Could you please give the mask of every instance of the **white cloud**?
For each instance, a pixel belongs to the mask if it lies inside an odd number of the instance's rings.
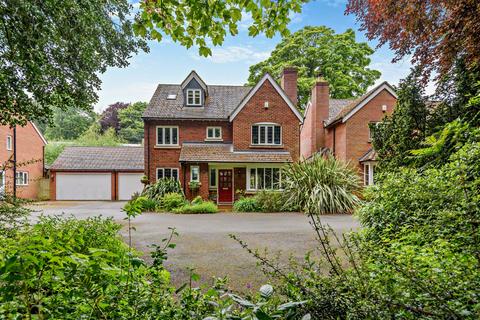
[[[214,63],[222,64],[223,63],[240,62],[244,62],[248,64],[256,63],[266,59],[270,56],[270,51],[256,51],[253,47],[249,46],[226,46],[228,47],[212,48],[212,56],[207,57],[207,59]],[[196,53],[191,55],[193,58],[198,60],[203,59]]]

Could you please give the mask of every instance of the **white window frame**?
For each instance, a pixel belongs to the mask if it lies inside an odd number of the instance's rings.
[[[0,187],[6,186],[5,185],[5,171],[0,170]]]
[[[247,167],[247,182],[246,180],[247,191],[253,191],[268,190],[279,191],[283,190],[282,185],[282,167],[269,165],[265,165],[263,166],[251,166]],[[274,190],[273,185],[273,170],[272,171],[272,179],[271,177],[272,184],[272,188],[268,188],[260,189],[258,187],[258,169],[264,169],[263,178],[265,182],[265,169],[279,169],[279,188]],[[251,179],[251,170],[255,168],[255,185],[253,189],[250,183]]]
[[[156,126],[156,145],[159,146],[179,146],[179,127],[177,126]],[[165,135],[166,129],[169,129],[170,131],[170,143],[165,143]],[[163,131],[162,140],[160,144],[158,140],[158,135],[159,129],[162,129]],[[172,129],[176,129],[176,142],[178,143],[172,144],[173,140]]]
[[[375,181],[374,180],[374,170],[375,164],[370,162],[368,162],[363,164],[363,168],[364,172],[363,173],[364,181],[364,185],[367,186],[374,185]]]
[[[210,126],[206,128],[206,140],[221,141],[222,139],[222,127],[218,126]],[[215,136],[215,132],[218,128],[219,132],[219,136],[217,137]],[[213,134],[213,135],[211,138],[209,135],[209,130],[212,130]]]
[[[165,169],[170,169],[171,171],[171,177],[169,178],[172,178],[173,174],[172,176],[173,171],[175,171],[177,172],[176,176],[177,176],[176,180],[178,180],[180,179],[179,174],[179,169],[177,168],[161,167],[157,167],[156,170],[156,181],[159,181],[159,171],[163,171],[162,176],[164,177],[161,179],[165,178]]]
[[[11,135],[7,135],[6,142],[6,148],[8,151],[12,151],[13,147],[13,139]]]
[[[29,183],[29,176],[28,172],[24,171],[19,171],[21,172],[16,172],[16,181],[16,185],[21,186],[27,186]],[[21,175],[22,180],[19,183],[18,176]]]
[[[256,146],[282,146],[283,140],[282,138],[283,134],[283,130],[281,125],[277,123],[256,123],[251,126],[251,145]],[[279,127],[280,129],[280,139],[279,144],[275,143],[275,127]],[[254,143],[253,134],[253,128],[258,125],[258,143]],[[261,143],[261,138],[260,134],[261,130],[261,127],[265,127],[265,136],[264,143]],[[272,143],[268,143],[268,127],[272,127]]]
[[[212,189],[216,189],[218,185],[218,168],[209,168],[209,188]],[[213,186],[211,183],[211,176],[213,170],[215,173],[215,183]]]
[[[190,181],[193,182],[200,182],[200,166],[196,165],[192,166],[190,166]],[[193,172],[195,168],[197,171],[197,179],[193,179]]]
[[[200,89],[187,89],[186,92],[186,105],[189,106],[202,106],[202,90]],[[192,101],[190,104],[189,98],[189,94],[191,93],[192,95]],[[198,102],[197,100],[198,97]]]

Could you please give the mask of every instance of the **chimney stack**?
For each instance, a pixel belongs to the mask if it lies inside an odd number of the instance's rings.
[[[311,101],[313,109],[312,115],[313,120],[312,127],[312,134],[313,142],[312,144],[313,152],[317,152],[326,146],[324,123],[324,121],[328,120],[329,114],[329,84],[324,78],[318,77],[312,89],[311,97]]]
[[[282,88],[293,103],[296,107],[298,102],[297,84],[298,72],[297,67],[291,66],[289,67],[285,67],[283,70],[281,78],[281,86]]]

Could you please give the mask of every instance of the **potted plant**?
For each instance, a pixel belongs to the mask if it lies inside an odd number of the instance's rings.
[[[197,181],[190,181],[188,187],[189,185],[189,189],[193,192],[197,192],[199,189],[201,185],[201,183]]]
[[[147,176],[145,175],[144,174],[141,178],[141,183],[145,185],[145,186],[149,184],[149,180]]]

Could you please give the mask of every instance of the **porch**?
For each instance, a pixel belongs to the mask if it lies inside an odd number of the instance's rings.
[[[199,195],[203,198],[212,200],[221,206],[231,206],[233,202],[243,195],[253,194],[259,190],[268,189],[280,189],[282,178],[281,168],[287,163],[292,161],[289,151],[233,151],[232,144],[208,144],[192,143],[183,145],[180,156],[180,160],[182,171],[182,186],[188,199],[192,199]]]

